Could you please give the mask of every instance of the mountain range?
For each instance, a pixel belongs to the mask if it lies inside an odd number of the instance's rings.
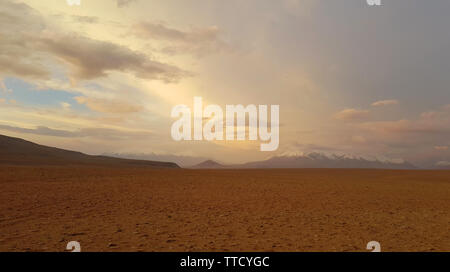
[[[239,164],[224,164],[202,157],[149,154],[124,154],[110,153],[98,156],[84,154],[84,153],[45,146],[34,143],[18,138],[0,135],[0,164],[21,165],[88,165],[111,166],[143,166],[157,168],[178,168],[180,167],[196,169],[232,169],[271,168],[359,168],[382,169],[417,169],[418,167],[406,161],[396,161],[373,159],[342,155],[326,155],[321,153],[315,152],[299,155],[289,155],[275,156],[265,160],[250,162]],[[428,169],[450,169],[450,163],[443,161],[436,166]]]
[[[343,155],[327,155],[315,152],[304,155],[288,156],[276,156],[266,160],[246,163],[242,164],[226,165],[210,160],[201,163],[193,166],[190,168],[201,169],[237,168],[361,168],[384,169],[416,169],[417,167],[410,163],[405,161],[399,162],[372,160],[359,157],[351,157]]]

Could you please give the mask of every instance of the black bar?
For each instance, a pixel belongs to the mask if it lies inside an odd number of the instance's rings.
[[[415,269],[422,267],[427,268],[426,271],[433,271],[432,266],[441,267],[441,271],[447,271],[450,254],[445,253],[321,253],[200,253],[83,253],[0,253],[0,260],[3,266],[9,263],[16,270],[22,266],[32,264],[36,267],[62,269],[70,268],[81,271],[96,269],[103,271],[107,269],[121,269],[128,271],[139,269],[141,271],[190,271],[259,271],[263,272],[270,271],[321,271],[325,269],[354,269],[360,271],[365,271],[370,268],[371,270],[386,271],[394,267],[401,268],[403,272],[410,268]],[[189,259],[191,261],[188,267],[184,261]]]

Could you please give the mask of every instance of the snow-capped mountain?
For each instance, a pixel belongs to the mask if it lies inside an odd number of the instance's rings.
[[[301,155],[296,155],[276,156],[266,160],[234,165],[221,165],[216,168],[364,168],[387,169],[416,169],[416,167],[410,163],[402,160],[388,160],[370,159],[359,157],[343,155],[338,155],[334,154],[330,155],[315,152]],[[202,165],[208,166],[205,168],[215,168],[214,164],[207,163],[198,165],[194,168],[202,168]]]

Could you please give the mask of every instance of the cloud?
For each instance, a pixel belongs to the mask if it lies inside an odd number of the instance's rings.
[[[334,113],[334,118],[339,120],[346,121],[358,121],[367,119],[369,116],[369,111],[365,110],[361,110],[355,109],[349,108],[351,109],[345,109],[335,114]]]
[[[168,27],[162,23],[142,22],[136,25],[138,33],[146,38],[154,39],[159,40],[168,40],[186,42],[209,42],[217,40],[217,36],[220,30],[215,26],[206,28],[194,28],[189,31],[183,31]]]
[[[316,144],[312,144],[312,143],[308,144],[296,142],[288,146],[287,151],[286,151],[280,154],[287,155],[297,155],[302,154],[305,152],[325,152],[327,153],[340,152],[344,150],[340,147],[332,146],[328,146]]]
[[[359,143],[359,144],[363,144],[367,143],[367,139],[365,137],[358,135],[353,135],[351,138],[352,142]]]
[[[39,55],[33,53],[32,48],[32,42],[29,38],[30,33],[38,33],[44,29],[45,25],[43,20],[38,13],[25,4],[6,1],[0,1],[0,31],[1,42],[0,43],[0,74],[23,76],[33,78],[48,78],[49,74],[46,67],[42,65],[39,59]]]
[[[434,125],[434,124],[423,122],[420,120],[413,121],[407,120],[398,120],[396,121],[388,121],[370,122],[362,124],[361,126],[368,129],[368,130],[375,131],[391,133],[420,133],[424,134],[437,133],[448,131],[448,128],[443,127]]]
[[[86,16],[72,15],[73,22],[74,21],[80,23],[95,24],[99,22],[99,18],[94,16]]]
[[[50,70],[48,64],[59,60],[68,65],[72,80],[88,80],[106,76],[111,72],[116,71],[134,74],[138,78],[160,80],[167,83],[179,81],[183,77],[190,74],[177,67],[154,60],[144,53],[132,50],[125,46],[106,41],[95,40],[75,33],[67,33],[48,26],[42,16],[27,5],[6,1],[0,1],[0,8],[1,13],[0,20],[1,25],[0,36],[2,40],[0,44],[0,74],[31,78],[50,79]],[[94,22],[96,17],[89,17],[77,16],[77,20],[88,22]]]
[[[130,4],[139,1],[137,0],[117,0],[117,6],[121,8],[121,7],[125,7],[130,5]]]
[[[8,75],[12,75],[28,77],[33,78],[49,78],[49,73],[46,68],[42,65],[38,63],[33,62],[31,58],[28,62],[22,58],[23,56],[14,57],[14,53],[8,56],[2,55],[1,51],[6,52],[2,47],[5,47],[0,44],[0,73]]]
[[[25,128],[0,124],[0,130],[2,130],[19,133],[39,135],[46,136],[51,136],[67,138],[94,137],[100,138],[115,139],[138,138],[143,138],[148,137],[152,135],[152,133],[148,131],[125,131],[116,129],[108,128],[84,128],[77,130],[73,131],[67,130],[54,129],[43,126],[39,126],[35,128]]]
[[[0,129],[9,131],[14,132],[30,134],[44,135],[48,136],[69,137],[74,137],[79,135],[79,133],[72,132],[63,130],[59,130],[51,129],[47,127],[43,126],[40,126],[34,129],[23,128],[19,127],[4,125],[0,125]]]
[[[12,90],[10,89],[8,89],[3,80],[0,79],[0,92],[2,92],[6,94],[11,93],[12,93]]]
[[[66,110],[70,110],[71,108],[71,104],[70,104],[66,102],[61,102],[60,104],[63,109]]]
[[[397,105],[399,103],[398,100],[380,100],[382,101],[377,101],[371,104],[372,106],[376,107],[392,105]]]
[[[95,111],[105,113],[117,113],[122,114],[139,112],[143,109],[141,106],[129,104],[129,103],[119,101],[109,100],[79,96],[74,98],[79,104],[83,104]]]
[[[371,142],[380,144],[395,148],[406,149],[412,150],[412,146],[416,150],[424,149],[427,153],[432,145],[435,150],[445,150],[445,146],[435,146],[435,143],[446,143],[450,136],[450,109],[447,105],[434,111],[430,111],[420,114],[418,118],[410,120],[405,119],[393,121],[382,121],[358,123],[352,128],[361,132]]]
[[[223,51],[231,51],[231,46],[219,37],[221,32],[217,26],[205,27],[204,28],[192,27],[188,30],[181,30],[169,27],[163,23],[141,22],[133,26],[132,31],[133,35],[140,38],[155,40],[166,42],[161,51],[168,54],[195,54],[201,56],[213,53],[217,53]]]
[[[436,166],[450,166],[450,161],[440,161],[436,163]]]
[[[161,80],[165,82],[175,82],[188,73],[174,66],[155,61],[143,54],[130,49],[110,42],[95,40],[75,34],[63,35],[54,35],[50,34],[39,39],[40,47],[41,50],[48,52],[69,64],[76,79],[90,79],[107,76],[109,72],[114,71],[131,72],[137,77],[147,79],[154,79]]]

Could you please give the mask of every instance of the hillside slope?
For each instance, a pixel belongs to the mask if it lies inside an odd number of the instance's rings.
[[[163,162],[139,160],[122,159],[104,156],[95,156],[84,154],[80,152],[66,150],[37,144],[18,138],[16,138],[0,135],[0,164],[17,165],[82,165],[105,166],[141,166],[157,168],[180,168],[177,164],[169,162]]]

